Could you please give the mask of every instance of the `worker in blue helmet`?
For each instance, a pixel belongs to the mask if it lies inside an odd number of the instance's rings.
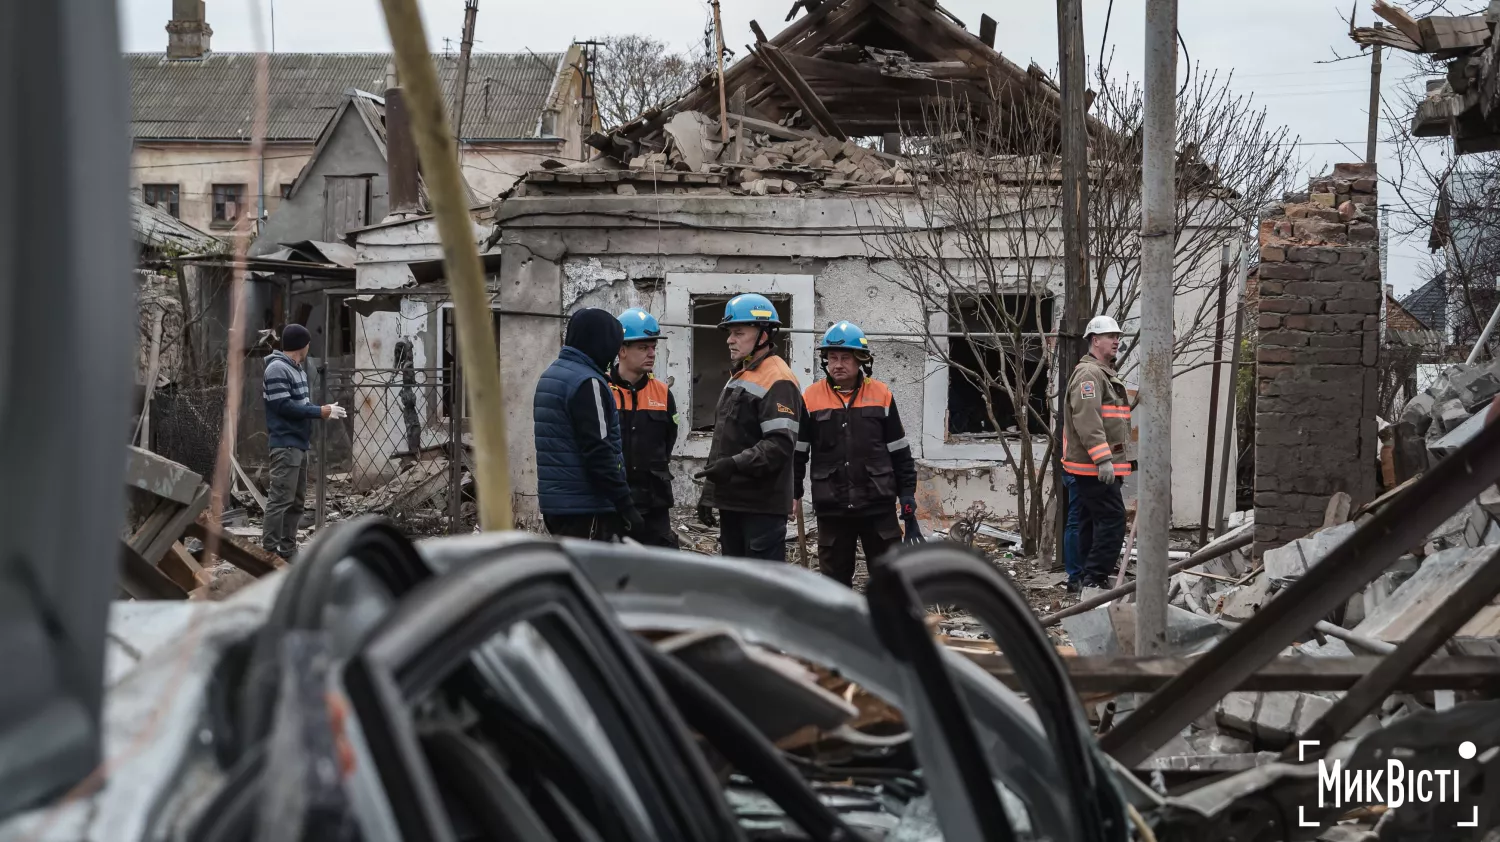
[[[678,433],[678,414],[675,400],[666,382],[655,377],[654,372],[661,329],[657,318],[642,308],[629,308],[617,317],[623,329],[623,340],[609,378],[619,419],[626,476],[636,506],[647,525],[642,535],[630,535],[642,544],[675,548],[679,546],[669,516],[673,501],[670,458]]]
[[[694,476],[704,482],[697,515],[706,525],[715,525],[714,510],[719,512],[721,550],[723,555],[785,562],[785,527],[792,506],[794,474],[793,457],[802,407],[800,384],[775,347],[782,323],[774,303],[761,294],[747,293],[729,299],[719,326],[724,331],[733,373],[717,404],[714,432],[707,465]]]
[[[887,385],[872,377],[873,358],[866,335],[856,324],[841,320],[826,331],[818,345],[826,377],[810,386],[803,395],[805,411],[799,428],[795,461],[795,511],[801,510],[804,480],[811,462],[813,506],[818,517],[818,564],[823,574],[848,586],[852,585],[856,570],[856,546],[862,544],[867,565],[879,559],[904,538],[896,514],[905,520],[908,539],[920,540],[915,501],[916,468],[893,394]]]

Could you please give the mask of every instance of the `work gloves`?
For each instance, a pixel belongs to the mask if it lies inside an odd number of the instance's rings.
[[[903,522],[903,543],[910,544],[925,542],[916,515],[916,503],[914,497],[910,495],[900,497],[900,510]]]
[[[1098,465],[1098,479],[1106,485],[1113,484],[1116,480],[1115,468],[1112,462],[1107,461]]]
[[[693,475],[697,479],[710,481],[718,484],[726,481],[735,473],[735,464],[731,458],[720,458],[711,462],[701,471]]]
[[[333,403],[322,407],[324,419],[341,420],[347,417],[347,410],[337,403]]]
[[[713,507],[706,504],[699,504],[696,511],[698,520],[707,527],[715,527],[718,526]]]
[[[628,505],[619,512],[625,523],[626,529],[632,536],[639,537],[646,531],[646,525],[644,520],[638,509],[633,505]]]

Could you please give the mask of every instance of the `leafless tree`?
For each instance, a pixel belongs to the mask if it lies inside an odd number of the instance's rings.
[[[599,39],[603,46],[598,51],[594,68],[600,120],[607,127],[618,126],[633,119],[649,109],[662,106],[674,101],[698,83],[710,66],[710,56],[672,51],[663,41],[646,35],[617,35]]]
[[[982,437],[999,440],[1014,478],[1023,550],[1032,553],[1045,530],[1051,487],[1044,474],[1058,448],[1051,419],[1055,396],[1054,344],[1047,335],[1062,310],[1063,277],[1055,246],[1060,224],[1058,116],[1045,99],[1035,91],[988,99],[1005,105],[974,104],[962,98],[932,97],[902,139],[917,190],[885,201],[882,224],[864,237],[892,285],[919,301],[926,351],[974,387],[982,400],[986,423]],[[1177,240],[1174,280],[1178,306],[1175,374],[1211,365],[1221,246],[1251,237],[1261,207],[1279,197],[1291,179],[1294,142],[1285,129],[1273,128],[1248,99],[1231,93],[1228,79],[1195,70],[1179,93]],[[1112,314],[1130,330],[1141,294],[1140,255],[1142,96],[1140,86],[1100,72],[1090,140],[1090,314]],[[1135,364],[1128,346],[1118,362],[1123,372]],[[1233,306],[1225,313],[1230,333],[1238,312]]]

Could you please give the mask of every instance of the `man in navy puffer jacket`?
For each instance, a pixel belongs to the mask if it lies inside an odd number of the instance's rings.
[[[588,307],[575,313],[568,323],[564,345],[558,357],[541,376],[534,395],[534,432],[537,457],[539,504],[547,528],[553,535],[609,541],[625,533],[644,533],[644,520],[634,505],[624,469],[620,433],[614,398],[608,385],[607,372],[623,341],[623,328],[610,312]]]

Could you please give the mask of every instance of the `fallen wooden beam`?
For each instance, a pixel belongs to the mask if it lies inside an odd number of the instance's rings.
[[[207,511],[186,527],[184,534],[198,538],[208,545],[216,543],[215,548],[217,556],[256,577],[263,577],[275,571],[280,565],[279,558],[261,548],[250,545],[224,530],[220,525],[210,522]]]
[[[187,591],[182,589],[169,577],[146,560],[127,543],[120,542],[121,564],[118,579],[119,586],[129,596],[138,600],[187,599]]]
[[[1268,663],[1234,689],[1245,692],[1314,691],[1346,691],[1383,660],[1375,655],[1338,658],[1279,658]],[[1077,693],[1155,692],[1186,669],[1191,660],[1184,658],[1130,658],[1082,657],[1061,659]],[[1404,679],[1396,689],[1402,692],[1420,692],[1440,689],[1473,690],[1500,693],[1500,657],[1461,656],[1433,658]],[[1013,689],[1023,689],[1014,670],[1003,655],[961,648],[956,650]]]
[[[1460,17],[1448,16],[1429,16],[1418,21],[1418,26],[1422,37],[1421,42],[1427,51],[1440,52],[1475,49],[1481,47],[1489,40],[1490,34],[1489,26],[1482,15]]]
[[[780,50],[767,41],[756,48],[757,55],[782,85],[785,92],[795,100],[815,126],[826,135],[842,140],[848,138],[816,93]]]
[[[1403,9],[1392,5],[1382,0],[1375,0],[1373,8],[1374,13],[1390,23],[1417,46],[1421,51],[1427,51],[1418,21]]]

